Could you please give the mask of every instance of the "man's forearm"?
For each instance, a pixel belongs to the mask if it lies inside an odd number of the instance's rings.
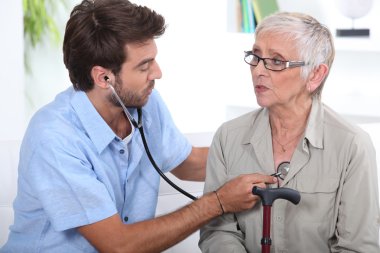
[[[257,174],[241,175],[231,180],[218,189],[219,201],[215,192],[208,193],[199,199],[184,207],[172,213],[157,218],[128,225],[122,223],[119,215],[117,214],[95,223],[83,226],[78,228],[79,232],[100,252],[158,252],[168,248],[179,242],[214,218],[226,212],[238,212],[252,208],[259,199],[259,197],[252,194],[252,186],[265,187],[265,183],[275,183],[276,179],[270,176]]]
[[[174,212],[157,218],[128,225],[122,223],[118,214],[99,222],[78,228],[79,232],[100,252],[121,252],[125,253],[130,252],[160,252],[174,245],[184,239],[204,225],[212,219],[222,214],[222,210],[214,193],[210,193],[205,195],[201,198],[182,208]]]
[[[142,236],[134,239],[133,248],[129,242],[128,246],[135,249],[129,252],[157,252],[162,251],[176,244],[184,239],[214,218],[222,214],[218,201],[214,193],[210,193],[190,204],[172,213],[148,221],[130,225],[130,227],[134,226],[133,232],[143,235]]]

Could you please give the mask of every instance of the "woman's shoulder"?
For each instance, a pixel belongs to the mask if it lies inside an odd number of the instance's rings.
[[[336,136],[339,135],[343,138],[353,138],[359,140],[368,140],[369,136],[367,132],[362,129],[358,124],[355,119],[355,117],[338,113],[326,105],[324,105],[324,118],[325,130],[330,132]]]

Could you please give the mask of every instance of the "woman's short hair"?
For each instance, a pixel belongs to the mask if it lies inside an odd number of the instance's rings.
[[[257,37],[263,33],[273,33],[278,34],[283,37],[284,40],[292,41],[295,48],[298,53],[299,59],[290,59],[293,60],[304,60],[308,65],[302,66],[301,75],[304,79],[316,68],[321,64],[326,64],[330,69],[334,60],[335,52],[332,34],[327,27],[323,25],[314,18],[305,14],[290,12],[278,12],[263,19],[259,24],[254,35]],[[320,99],[321,94],[327,75],[319,87],[312,94]]]

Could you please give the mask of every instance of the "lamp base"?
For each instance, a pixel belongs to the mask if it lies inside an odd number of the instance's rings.
[[[370,29],[337,29],[336,32],[336,36],[339,37],[369,37],[370,35]]]

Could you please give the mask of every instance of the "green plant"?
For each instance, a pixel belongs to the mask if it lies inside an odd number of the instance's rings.
[[[30,48],[34,48],[43,41],[45,35],[49,35],[50,39],[57,45],[59,44],[61,38],[59,30],[57,25],[53,17],[57,10],[59,3],[66,7],[65,0],[23,0],[24,31],[25,53],[25,64],[27,69],[31,69],[28,66],[28,52]]]

